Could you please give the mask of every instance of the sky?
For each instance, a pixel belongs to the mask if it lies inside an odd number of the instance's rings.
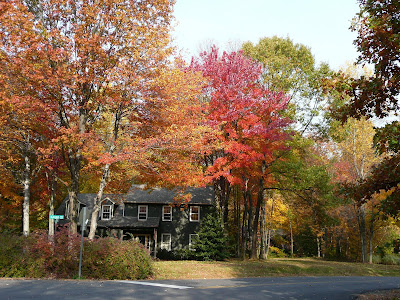
[[[262,38],[276,35],[284,38],[288,37],[295,43],[300,43],[309,47],[317,63],[326,62],[334,69],[338,69],[348,62],[354,62],[358,56],[353,41],[356,37],[356,33],[350,31],[351,20],[360,9],[356,0],[177,0],[174,13],[176,20],[174,35],[176,45],[180,48],[188,59],[193,55],[197,55],[202,45],[208,45],[210,40],[222,49],[229,49],[228,43],[235,44],[249,41],[255,44]]]

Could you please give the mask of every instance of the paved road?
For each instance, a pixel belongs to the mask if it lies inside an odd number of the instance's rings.
[[[169,299],[173,300],[188,299],[205,299],[209,300],[218,299],[327,299],[353,299],[358,294],[376,290],[395,289],[400,289],[400,277],[296,277],[270,278],[253,278],[206,280],[146,281],[90,281],[84,280],[80,281],[72,280],[24,280],[0,279],[0,299],[77,299],[114,299],[118,300],[133,299]]]

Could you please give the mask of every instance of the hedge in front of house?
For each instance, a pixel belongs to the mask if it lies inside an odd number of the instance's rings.
[[[78,273],[80,244],[80,235],[69,235],[67,228],[55,233],[54,239],[49,239],[47,233],[43,231],[31,234],[28,238],[4,234],[0,235],[0,277],[58,278],[76,278]],[[92,241],[85,239],[84,244],[82,271],[82,278],[105,279],[145,279],[153,274],[151,258],[144,246],[134,240],[124,241],[108,237],[106,238],[99,238]]]
[[[91,241],[86,241],[83,255],[85,259],[82,268],[82,273],[86,278],[121,279],[143,279],[147,278],[153,274],[152,260],[148,251],[142,244],[132,239],[126,241],[122,241],[118,239],[109,237],[107,238],[101,238]]]

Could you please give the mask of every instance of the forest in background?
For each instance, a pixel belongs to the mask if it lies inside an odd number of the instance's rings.
[[[159,187],[184,189],[189,186],[214,185],[216,207],[235,256],[266,259],[271,256],[315,256],[335,259],[368,262],[399,262],[399,139],[400,127],[397,116],[400,87],[400,3],[390,0],[359,0],[360,10],[351,29],[359,34],[354,42],[360,54],[358,61],[337,71],[324,64],[316,65],[311,49],[288,38],[264,37],[257,44],[245,43],[236,51],[222,53],[214,45],[205,45],[205,50],[187,63],[171,45],[171,22],[173,18],[173,2],[160,0],[134,1],[11,0],[0,4],[0,141],[0,231],[29,235],[34,229],[47,228],[52,236],[54,226],[49,216],[66,196],[70,200],[71,232],[77,232],[77,193],[96,193],[89,238],[93,239],[103,193],[125,193],[133,183],[145,183],[150,188]],[[395,120],[377,128],[376,119],[389,117]],[[182,193],[176,204],[182,204],[191,197]]]

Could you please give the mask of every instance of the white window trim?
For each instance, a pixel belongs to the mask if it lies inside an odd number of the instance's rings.
[[[70,200],[66,201],[66,205],[65,212],[64,214],[65,218],[69,219],[70,215],[68,214],[70,213],[69,210],[69,201]],[[79,207],[80,209],[81,202],[79,201],[77,201],[76,206],[76,215],[79,217],[80,212]]]
[[[200,206],[190,206],[189,219],[192,222],[200,222]],[[192,220],[192,215],[195,215],[193,214],[198,214],[198,219],[196,220]],[[192,210],[193,207],[197,207],[198,209],[198,213],[193,213]]]
[[[148,205],[138,205],[138,219],[140,221],[146,221],[148,217]],[[141,219],[139,216],[140,216],[140,209],[141,207],[145,207],[146,209],[146,215],[145,219]]]
[[[164,206],[162,206],[162,221],[172,221],[172,207],[168,205]],[[170,208],[170,212],[169,214],[165,214],[164,212],[164,208],[166,207],[169,207]],[[166,215],[170,215],[170,219],[166,219],[165,216]]]
[[[69,216],[69,201],[66,202],[65,214],[65,218],[67,218],[68,220]]]
[[[113,205],[109,204],[105,205],[102,205],[101,214],[101,220],[111,220],[111,219],[113,216]],[[109,207],[110,211],[105,213],[109,213],[110,217],[109,218],[105,218],[104,215],[104,209],[105,207]]]
[[[161,234],[160,249],[164,249],[168,251],[171,251],[172,237],[170,233],[163,233]],[[169,243],[163,242],[164,235],[165,236],[169,236]]]
[[[193,236],[196,236],[198,238],[199,235],[197,234],[189,234],[189,250],[195,251],[194,250],[196,249],[193,249],[193,240],[192,242]]]

